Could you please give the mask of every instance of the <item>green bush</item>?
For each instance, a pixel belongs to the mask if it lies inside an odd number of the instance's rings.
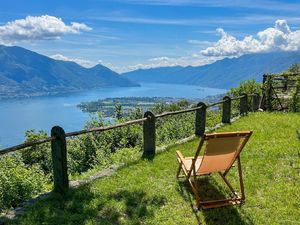
[[[49,179],[38,166],[26,166],[19,155],[16,154],[4,156],[0,158],[0,211],[9,208],[27,200],[40,193],[46,190],[47,183],[49,183]]]
[[[88,135],[82,135],[77,138],[69,140],[67,144],[68,146],[68,169],[70,174],[74,174],[79,173],[79,174],[88,170],[94,166],[96,164],[100,163],[100,158],[102,162],[103,160],[104,162],[104,157],[105,155],[100,156],[98,155],[99,151],[99,145],[92,135],[90,134],[86,134]]]
[[[117,152],[111,155],[111,160],[114,165],[126,165],[136,160],[138,160],[141,155],[140,153],[140,149],[138,148],[123,148],[125,149],[121,149]]]
[[[260,83],[254,80],[254,79],[252,80],[248,80],[241,82],[237,88],[231,88],[227,95],[231,97],[237,97],[242,95],[243,94],[250,94],[257,93],[261,95],[262,93],[262,83]],[[239,112],[239,102],[238,100],[236,101],[232,101],[232,113],[233,115],[237,115]],[[252,98],[248,97],[248,109],[251,109],[252,102]]]
[[[21,151],[22,158],[24,163],[27,165],[31,166],[36,165],[40,167],[46,175],[47,174],[51,174],[52,170],[52,163],[51,158],[50,143],[47,143],[43,144],[37,145],[30,147],[29,147]],[[35,140],[42,139],[47,137],[47,133],[45,131],[41,131],[29,130],[25,132],[26,142],[30,142]]]
[[[258,93],[261,94],[261,92],[262,84],[258,82],[253,79],[254,80],[248,80],[241,82],[237,88],[231,88],[229,92],[227,94],[233,97],[236,97],[241,95],[245,93],[246,94]]]
[[[157,145],[163,145],[176,142],[177,140],[185,138],[191,136],[194,132],[195,115],[194,111],[189,113],[181,114],[173,116],[169,116],[157,119],[156,124],[156,138]]]
[[[292,97],[289,103],[289,111],[296,112],[300,112],[300,78],[298,75],[296,78],[296,86],[294,90],[290,92]],[[298,73],[299,72],[299,68],[298,64],[295,64],[292,66],[296,67],[295,70],[298,69]]]
[[[84,135],[68,140],[68,158],[69,172],[72,174],[79,174],[87,171],[95,167],[102,168],[115,163],[116,159],[116,156],[121,156],[128,152],[133,151],[142,151],[142,142],[143,138],[142,125],[137,124],[99,133],[95,132],[90,134]],[[185,114],[167,117],[157,120],[156,124],[157,134],[157,145],[167,144],[194,134],[194,127],[195,113],[188,113]],[[165,104],[158,104],[149,110],[156,114],[157,114],[167,111],[173,111],[183,109],[190,106],[189,102],[183,101],[167,105]],[[90,120],[85,124],[85,129],[110,125],[112,124],[105,121],[100,113],[92,115]],[[143,114],[142,110],[139,108],[130,111],[129,115],[125,117],[121,116],[114,121],[117,123],[121,123],[129,120],[142,118]],[[120,110],[121,107],[118,107],[118,115],[124,115]]]
[[[107,165],[112,163],[111,155],[123,149],[130,148],[135,148],[141,149],[142,141],[142,134],[141,125],[133,125],[125,127],[103,132],[98,133],[96,132],[84,135],[68,140],[68,159],[69,173],[74,174],[79,174],[85,172],[94,167],[100,168],[106,167]],[[85,125],[85,129],[110,125],[112,124],[109,122],[105,122],[101,114],[94,114],[91,118]],[[124,122],[125,118],[121,118],[115,122],[119,123]],[[122,112],[119,112],[120,115]]]

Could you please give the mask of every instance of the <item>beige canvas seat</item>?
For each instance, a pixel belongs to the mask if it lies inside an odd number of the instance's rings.
[[[184,157],[180,151],[176,152],[179,165],[177,177],[183,177],[179,175],[182,171],[184,177],[186,177],[195,195],[198,208],[211,208],[224,206],[234,204],[240,204],[245,201],[245,197],[242,173],[240,157],[240,154],[245,145],[252,134],[252,131],[243,131],[239,132],[230,132],[222,133],[204,134],[196,151],[195,157]],[[203,201],[199,195],[199,186],[197,185],[196,178],[203,175],[209,174],[212,173],[218,173],[229,188],[233,194],[232,198],[219,200]],[[241,195],[238,195],[226,177],[227,174],[235,162],[236,160],[237,162]],[[203,146],[205,146],[203,156],[198,156]]]

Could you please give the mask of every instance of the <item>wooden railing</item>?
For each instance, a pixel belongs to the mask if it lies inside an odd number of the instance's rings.
[[[288,110],[292,111],[295,110],[291,108],[291,106],[296,99],[290,98],[295,94],[299,94],[299,81],[300,73],[283,73],[281,74],[267,74],[263,75],[262,97],[261,99],[260,108],[269,111]]]
[[[259,105],[260,95],[255,93],[253,94],[245,94],[231,99],[229,96],[225,96],[222,101],[207,105],[203,102],[199,102],[196,107],[177,111],[167,112],[156,115],[149,111],[145,112],[144,117],[140,119],[129,121],[111,126],[99,127],[66,133],[63,128],[56,126],[52,127],[51,132],[51,136],[46,138],[24,143],[18,145],[3,149],[0,152],[0,156],[6,154],[10,153],[29,147],[49,142],[51,142],[51,148],[53,171],[54,191],[63,194],[69,187],[67,167],[67,145],[66,138],[94,132],[102,132],[127,126],[135,124],[143,124],[143,158],[152,158],[155,156],[156,146],[156,132],[155,127],[156,119],[158,118],[192,112],[195,112],[195,128],[194,132],[196,136],[201,136],[205,133],[206,121],[206,112],[208,108],[223,104],[222,105],[222,123],[231,123],[232,108],[231,105],[232,101],[239,100],[239,111],[240,115],[246,115],[250,111],[258,111]],[[248,98],[252,96],[252,105],[249,109],[248,102]]]

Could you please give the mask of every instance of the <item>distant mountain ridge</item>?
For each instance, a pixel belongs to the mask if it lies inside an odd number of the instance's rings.
[[[184,67],[178,66],[175,66],[171,67],[163,67],[144,69],[139,69],[129,72],[123,73],[122,75],[131,80],[137,82],[147,82],[151,83],[155,82],[154,80],[158,81],[160,83],[169,83],[169,80],[171,76],[177,72],[181,71]]]
[[[0,45],[0,98],[12,97],[35,96],[70,92],[83,90],[100,87],[118,87],[137,86],[137,84],[121,75],[99,64],[92,68],[85,68],[73,62],[67,61],[55,60],[23,48],[15,46],[11,47]]]
[[[300,62],[300,51],[295,52],[276,52],[244,55],[238,58],[231,58],[233,59],[226,58],[207,65],[194,67],[190,66],[186,67],[163,67],[148,69],[142,69],[124,73],[122,75],[134,82],[139,82],[170,83],[180,84],[197,85],[207,87],[222,88],[226,89],[237,86],[242,80],[254,79],[261,82],[263,73],[274,73],[281,72],[287,69],[291,64]]]
[[[179,66],[173,67],[163,67],[147,69],[141,69],[125,73],[121,75],[99,64],[92,68],[85,68],[73,62],[57,60],[50,58],[20,47],[15,46],[11,47],[0,45],[0,98],[49,95],[85,90],[100,87],[122,87],[137,86],[137,83],[168,83],[194,85],[206,87],[222,88],[226,89],[237,86],[241,81],[249,79],[261,80],[264,73],[272,73],[281,72],[287,69],[291,64],[300,62],[300,52],[279,52],[244,55],[238,58],[227,58],[208,65],[193,67],[192,66],[184,67]]]

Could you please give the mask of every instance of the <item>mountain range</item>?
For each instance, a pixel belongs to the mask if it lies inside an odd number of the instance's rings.
[[[90,68],[86,68],[79,65],[74,62],[57,60],[48,57],[20,47],[14,46],[11,47],[0,45],[0,98],[32,96],[49,95],[78,91],[101,87],[122,87],[137,86],[141,83],[164,83],[177,84],[198,85],[204,87],[210,87],[227,89],[237,86],[241,81],[249,79],[254,79],[261,82],[263,73],[275,73],[285,71],[290,65],[300,62],[300,52],[278,52],[244,55],[238,58],[227,58],[220,60],[208,65],[183,67],[179,66],[171,67],[163,67],[147,69],[141,69],[121,74],[121,75],[100,64]]]
[[[55,60],[23,48],[14,46],[11,47],[0,45],[0,98],[14,97],[33,96],[45,95],[70,92],[83,90],[100,87],[118,87],[137,86],[137,84],[104,66],[99,64],[92,68],[85,68],[73,62],[67,61]]]
[[[172,67],[163,67],[148,69],[141,69],[121,74],[124,76],[134,82],[141,83],[169,83],[193,85],[197,85],[205,87],[223,88],[226,89],[236,87],[242,80],[254,79],[258,81],[262,81],[263,74],[268,73],[278,73],[287,70],[292,64],[300,62],[300,54],[299,50],[294,52],[277,52],[253,54],[244,55],[238,58],[227,58],[220,60],[208,65],[192,67],[194,66],[180,67],[181,66]]]

